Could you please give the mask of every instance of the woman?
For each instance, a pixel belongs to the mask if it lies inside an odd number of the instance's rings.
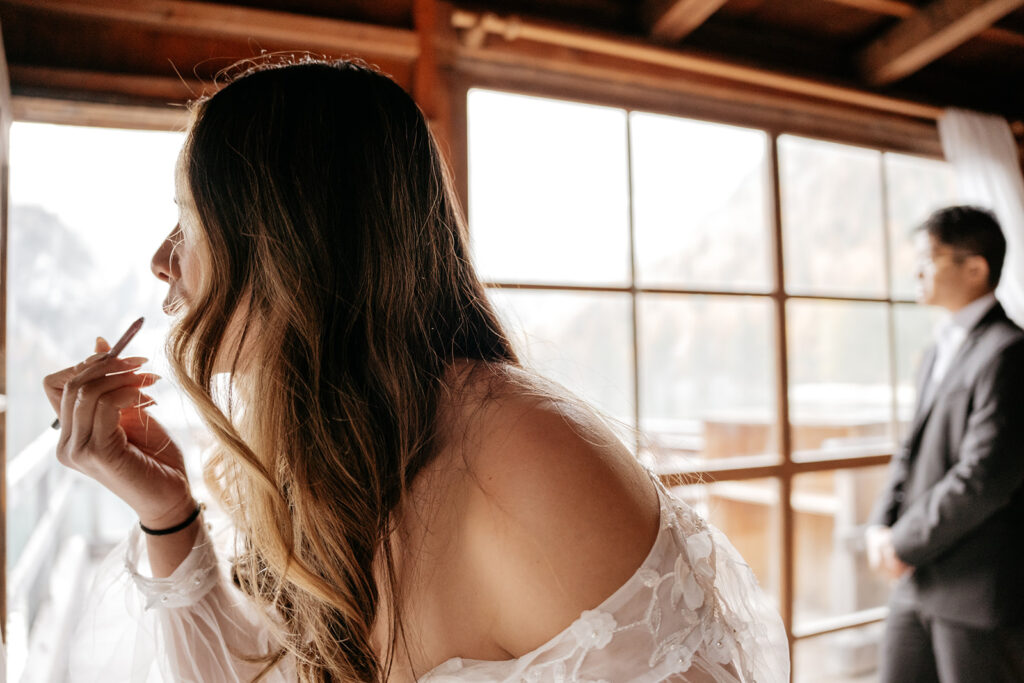
[[[254,67],[196,106],[177,172],[178,225],[153,257],[153,272],[170,286],[164,309],[177,316],[167,344],[172,368],[218,443],[204,471],[243,541],[228,572],[220,572],[177,448],[144,410],[153,376],[138,371],[142,359],[93,358],[47,377],[45,385],[62,424],[58,458],[103,483],[135,509],[141,520],[129,547],[127,567],[161,623],[161,657],[174,680],[429,681],[750,681],[784,681],[788,667],[784,635],[748,570],[726,541],[661,487],[588,407],[522,369],[469,261],[465,230],[445,170],[421,113],[403,90],[381,74],[353,62],[305,62]],[[137,572],[143,535],[153,578]],[[219,393],[215,375],[227,373],[231,388]]]

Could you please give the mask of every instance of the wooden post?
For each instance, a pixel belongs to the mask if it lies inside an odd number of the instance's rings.
[[[778,150],[778,131],[769,131],[768,147],[771,200],[772,243],[775,285],[773,289],[776,349],[776,418],[778,426],[777,441],[780,455],[779,488],[780,511],[779,534],[781,548],[780,565],[780,612],[790,644],[790,660],[793,665],[795,578],[795,520],[792,507],[793,478],[796,473],[792,457],[793,445],[789,404],[789,384],[787,304],[788,300],[785,283],[784,238],[782,221],[780,169]]]
[[[7,599],[6,588],[7,583],[6,568],[7,563],[6,522],[6,408],[7,404],[6,371],[7,232],[9,161],[9,132],[12,121],[11,97],[6,57],[0,32],[0,641],[6,644]]]
[[[463,214],[468,220],[468,174],[466,128],[466,88],[463,81],[454,74],[453,66],[458,40],[452,18],[454,10],[451,4],[443,0],[414,0],[414,18],[419,51],[414,70],[413,93],[415,99],[423,111],[437,140],[442,155],[448,166]]]
[[[446,158],[449,157],[451,145],[451,118],[448,99],[445,95],[447,80],[442,72],[441,31],[449,28],[451,23],[448,15],[444,12],[445,8],[436,0],[414,0],[413,11],[415,28],[418,41],[419,53],[415,63],[413,83],[413,96],[426,116]]]

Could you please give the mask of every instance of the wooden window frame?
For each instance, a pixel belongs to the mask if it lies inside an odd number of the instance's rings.
[[[887,617],[887,607],[881,606],[798,625],[794,624],[795,580],[795,525],[792,495],[794,478],[807,473],[876,467],[888,464],[893,452],[886,448],[821,458],[794,460],[790,421],[787,316],[787,303],[792,300],[878,303],[886,305],[890,384],[894,393],[891,421],[894,447],[898,441],[898,418],[895,394],[898,385],[894,315],[896,305],[916,303],[893,296],[885,153],[903,153],[943,161],[936,125],[923,123],[922,134],[893,145],[889,137],[875,129],[860,135],[843,135],[844,128],[828,121],[808,122],[799,119],[793,126],[780,126],[777,115],[771,111],[764,116],[737,115],[732,107],[676,99],[670,107],[661,94],[636,89],[633,98],[620,92],[599,94],[586,84],[566,90],[553,90],[546,82],[539,85],[514,78],[508,81],[470,74],[454,79],[449,106],[452,114],[452,162],[463,207],[468,207],[467,95],[474,88],[620,108],[626,110],[626,145],[630,144],[630,112],[641,111],[760,130],[768,135],[768,163],[772,263],[775,283],[769,292],[637,286],[631,151],[628,146],[630,285],[621,287],[515,282],[486,282],[485,286],[516,290],[572,292],[604,292],[630,294],[632,310],[632,363],[635,425],[640,426],[639,360],[637,314],[638,294],[703,295],[771,299],[773,306],[775,348],[776,414],[778,461],[772,464],[732,465],[728,463],[662,475],[662,481],[671,486],[768,478],[777,481],[779,496],[778,528],[774,530],[781,543],[778,561],[780,611],[791,646],[801,641],[880,622]],[[794,135],[835,143],[863,147],[879,152],[879,171],[882,189],[886,297],[873,297],[797,294],[786,292],[778,144],[781,135]],[[892,117],[878,116],[881,122]]]

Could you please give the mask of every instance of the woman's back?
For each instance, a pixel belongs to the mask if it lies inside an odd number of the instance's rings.
[[[758,588],[752,573],[725,538],[657,483],[594,413],[518,368],[478,365],[446,406],[444,448],[414,481],[396,542],[404,631],[390,681],[448,683],[594,681],[785,681],[788,677],[785,635],[777,615]]]
[[[444,438],[437,457],[415,478],[404,508],[395,545],[404,633],[395,662],[394,680],[408,680],[454,657],[482,660],[508,660],[531,651],[565,629],[584,611],[600,604],[635,572],[653,545],[658,529],[659,505],[653,482],[632,455],[599,419],[570,399],[549,395],[531,375],[515,368],[480,365],[464,370],[441,414]],[[384,624],[377,624],[379,639]]]

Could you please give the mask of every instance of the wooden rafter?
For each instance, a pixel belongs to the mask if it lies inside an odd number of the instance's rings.
[[[828,0],[834,4],[846,6],[882,15],[905,18],[910,16],[917,10],[916,6],[911,3],[904,0]]]
[[[206,85],[198,80],[173,77],[128,74],[49,67],[14,65],[10,69],[12,85],[18,95],[28,91],[61,92],[72,94],[90,92],[131,100],[150,100],[168,103],[180,103],[203,95]]]
[[[188,124],[188,114],[186,108],[129,105],[121,103],[110,103],[17,95],[13,97],[13,116],[18,121],[126,129],[172,131],[184,131]]]
[[[130,23],[170,31],[221,37],[264,40],[276,44],[294,44],[296,48],[325,50],[339,56],[352,54],[382,56],[411,61],[418,56],[419,44],[415,31],[284,12],[185,0],[0,0],[0,6],[13,6],[77,17],[94,18]]]
[[[904,18],[910,17],[918,10],[917,6],[905,0],[828,0],[829,2],[885,16]],[[1024,34],[996,26],[991,26],[981,31],[978,36],[988,41],[1019,47],[1024,47]]]
[[[643,7],[644,20],[652,37],[669,42],[678,42],[701,25],[728,0],[645,0]]]
[[[865,79],[873,85],[888,84],[915,72],[975,36],[1007,14],[1024,5],[1024,0],[935,0],[919,11],[912,14],[865,48],[858,57],[859,66]]]
[[[698,54],[657,46],[596,31],[584,32],[558,24],[463,10],[456,10],[451,15],[452,26],[464,32],[461,52],[485,56],[488,50],[480,48],[484,37],[489,34],[502,36],[509,41],[523,40],[644,63],[810,98],[835,102],[850,106],[894,113],[914,118],[937,119],[942,113],[941,107],[903,100],[846,86],[769,70]]]

